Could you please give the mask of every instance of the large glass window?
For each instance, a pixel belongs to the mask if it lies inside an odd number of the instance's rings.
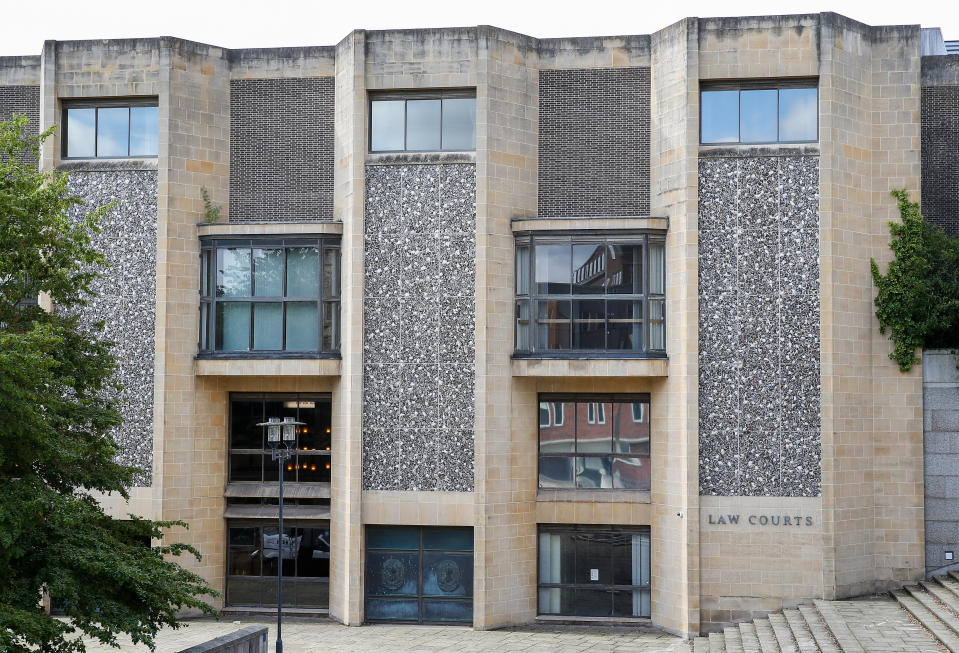
[[[74,158],[154,157],[158,155],[158,106],[155,100],[131,102],[127,101],[75,102],[65,103],[63,122],[63,158]]]
[[[272,240],[227,239],[203,241],[201,251],[200,353],[236,355],[241,352],[270,353],[274,355],[312,353],[335,353],[339,347],[339,246],[337,240],[316,238],[297,238]]]
[[[649,395],[541,395],[539,403],[539,487],[549,489],[607,489],[650,490]]]
[[[278,483],[278,462],[271,460],[271,452],[265,440],[265,427],[256,426],[272,417],[293,417],[298,421],[305,422],[304,426],[297,427],[297,442],[293,455],[284,462],[284,481],[303,483],[331,483],[331,399],[326,395],[257,395],[235,394],[230,397],[229,448],[229,482]]]
[[[471,528],[369,527],[366,531],[366,618],[371,621],[434,622],[472,623],[473,574],[473,533]]]
[[[556,525],[539,527],[538,614],[601,617],[650,617],[650,536],[648,528],[629,529],[613,527]]]
[[[637,356],[665,354],[665,241],[662,236],[641,234],[627,237],[599,236],[532,236],[517,239],[516,260],[516,353],[520,355],[547,355],[565,352],[600,353],[604,355]]]
[[[277,603],[277,582],[278,566],[282,564],[283,586],[283,605],[289,607],[327,608],[329,593],[330,537],[329,523],[301,523],[294,521],[285,523],[282,536],[276,525],[230,520],[228,529],[226,603],[231,606],[260,607],[275,607]]]
[[[467,151],[475,149],[476,122],[476,97],[469,93],[452,91],[440,93],[418,94],[404,97],[391,94],[376,96],[370,103],[370,149],[374,152],[422,151]]]
[[[813,82],[801,82],[796,84],[749,85],[748,87],[730,88],[726,85],[707,85],[701,92],[701,143],[706,144],[813,142],[818,141],[818,91]]]

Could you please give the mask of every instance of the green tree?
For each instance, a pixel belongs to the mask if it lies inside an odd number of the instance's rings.
[[[950,237],[940,228],[925,221],[921,215],[918,204],[910,201],[905,189],[891,192],[897,198],[902,223],[891,222],[891,247],[896,257],[890,264],[886,275],[882,275],[875,261],[871,261],[872,277],[879,291],[875,299],[881,334],[888,328],[895,347],[888,357],[897,362],[901,371],[908,371],[914,363],[920,362],[915,350],[923,348],[959,348],[959,238]]]
[[[194,548],[180,543],[146,547],[144,541],[159,541],[170,526],[186,524],[139,519],[113,520],[102,512],[92,492],[115,492],[125,496],[137,469],[115,463],[116,445],[110,431],[122,423],[116,404],[115,364],[108,342],[96,338],[101,325],[86,328],[77,318],[104,258],[91,247],[91,236],[107,207],[97,208],[80,221],[68,219],[66,209],[83,201],[70,194],[65,174],[37,172],[40,143],[52,133],[51,129],[37,137],[23,135],[28,121],[21,116],[0,124],[0,651],[83,651],[82,634],[116,646],[118,633],[128,633],[135,642],[153,646],[155,634],[162,626],[177,626],[177,613],[184,607],[214,612],[200,597],[213,594],[203,579],[177,565],[176,557],[186,552],[200,558]],[[50,618],[39,605],[44,590],[63,604],[68,620]],[[57,310],[49,312],[29,300],[42,292],[49,296]]]

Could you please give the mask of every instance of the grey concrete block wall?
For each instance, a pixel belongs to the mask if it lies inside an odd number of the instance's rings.
[[[307,78],[235,79],[230,81],[230,189],[229,218],[231,222],[315,222],[333,220],[333,121],[334,87],[332,76]]]
[[[650,80],[650,69],[643,66],[617,69],[541,70],[539,76],[539,133],[538,214],[543,217],[615,216],[644,216],[649,214]]]
[[[945,567],[959,568],[959,370],[956,366],[957,357],[948,351],[933,350],[923,353],[923,391],[926,561],[927,575]],[[948,551],[953,552],[953,560],[947,560],[944,554]]]

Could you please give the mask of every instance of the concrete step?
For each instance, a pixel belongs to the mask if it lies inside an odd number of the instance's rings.
[[[939,585],[949,591],[953,595],[950,600],[950,607],[959,613],[959,581],[958,581],[947,575],[938,575],[933,578]]]
[[[814,604],[822,620],[843,653],[865,653],[863,648],[853,634],[844,620],[833,605],[827,601],[819,600],[815,600]]]
[[[809,629],[815,641],[819,651],[823,653],[842,653],[839,648],[835,640],[822,619],[815,606],[809,605],[799,605],[798,609],[806,625]]]
[[[934,595],[917,585],[905,586],[906,593],[921,604],[927,610],[935,616],[941,624],[943,635],[952,639],[952,643],[928,626],[926,627],[937,636],[944,645],[951,650],[959,651],[959,619],[936,599]]]
[[[945,646],[952,653],[959,653],[959,639],[951,629],[921,602],[908,592],[894,591],[893,595],[902,607],[914,617]]]
[[[959,572],[958,572],[954,570],[951,570],[947,572],[949,577],[953,579],[954,580],[959,581]]]
[[[754,619],[754,625],[757,637],[759,641],[762,653],[781,653],[779,645],[769,620],[765,618]]]
[[[762,651],[756,632],[754,623],[749,622],[739,624],[740,636],[744,653],[762,653]]]
[[[723,633],[716,632],[708,633],[709,649],[709,653],[725,653],[725,638]]]
[[[787,622],[793,637],[800,653],[819,653],[819,649],[814,638],[801,613],[796,609],[788,609],[783,611],[783,615]]]
[[[768,615],[769,622],[772,627],[782,653],[798,653],[798,649],[788,624],[784,616],[778,613]]]
[[[698,637],[693,640],[693,653],[709,653],[709,642],[708,638],[704,637]]]
[[[919,581],[922,588],[934,597],[942,608],[949,615],[949,620],[943,619],[951,628],[959,634],[959,613],[957,613],[957,606],[959,606],[959,602],[951,591],[936,582],[928,581]]]
[[[731,626],[724,629],[725,647],[727,653],[744,653],[743,645],[741,640],[739,626]]]

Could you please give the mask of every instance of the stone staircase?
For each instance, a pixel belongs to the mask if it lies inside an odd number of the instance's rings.
[[[817,600],[811,605],[803,605],[748,622],[725,628],[723,632],[716,632],[693,640],[693,653],[867,653],[836,607],[841,603]],[[937,576],[933,579],[892,592],[900,607],[938,640],[939,646],[953,653],[959,653],[959,573],[951,570],[947,575]]]

